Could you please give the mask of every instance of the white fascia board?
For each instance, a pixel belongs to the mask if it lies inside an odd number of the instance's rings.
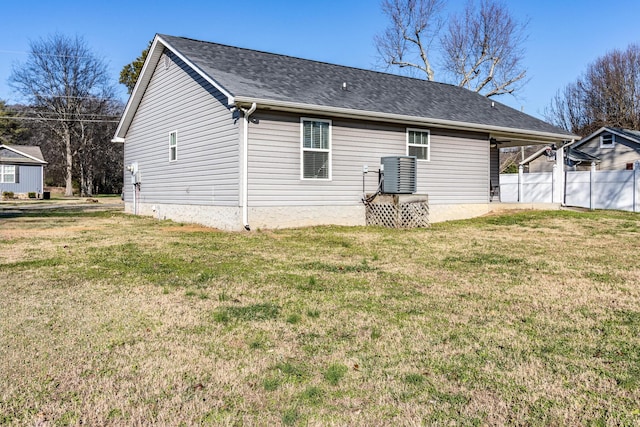
[[[228,98],[228,104],[233,105],[235,101],[232,95],[221,85],[213,79],[173,47],[159,35],[156,35],[153,41],[146,59],[135,86],[128,101],[113,138],[111,142],[123,142],[129,127],[138,108],[155,69],[165,48],[170,50],[191,68]]]
[[[545,142],[568,141],[578,136],[510,128],[440,119],[435,119],[380,112],[307,104],[285,101],[278,101],[240,96],[235,96],[235,105],[256,103],[262,108],[269,108],[282,111],[322,113],[338,117],[374,120],[381,120],[395,123],[442,127],[452,129],[481,132],[488,132],[499,137],[510,138],[515,138]]]
[[[583,138],[579,139],[576,143],[574,148],[576,148],[583,144],[605,130],[610,131],[612,131],[606,127],[601,127],[601,128],[597,130],[591,134]]]
[[[604,126],[599,129],[586,137],[579,140],[574,148],[576,148],[582,145],[588,141],[594,138],[604,131],[608,132],[632,142],[640,144],[640,141],[635,139],[629,135],[621,133],[614,129],[609,127]]]
[[[0,148],[4,148],[9,150],[15,153],[33,160],[41,164],[48,164],[47,162],[34,156],[28,154],[16,149],[11,146],[10,146],[3,144],[1,146],[0,144]]]
[[[625,140],[633,142],[637,144],[640,144],[640,141],[639,141],[631,136],[626,134],[621,133],[611,128],[606,128],[609,132],[615,134],[615,135],[625,139]]]
[[[544,147],[520,162],[519,161],[519,165],[524,165],[534,160],[540,156],[546,151],[547,147]]]
[[[112,141],[124,138],[133,119],[133,117],[142,99],[144,93],[162,53],[164,46],[160,41],[159,35],[156,35],[149,50],[147,57],[126,106],[116,130],[114,137]]]

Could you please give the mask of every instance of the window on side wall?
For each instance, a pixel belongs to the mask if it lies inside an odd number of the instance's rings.
[[[430,132],[427,130],[411,129],[407,129],[407,155],[417,157],[418,160],[430,161]]]
[[[16,178],[15,165],[0,165],[0,182],[5,183],[14,183],[16,182]]]
[[[610,148],[614,147],[615,143],[615,136],[612,134],[604,134],[600,136],[600,148]]]
[[[178,150],[177,131],[174,131],[169,134],[169,161],[172,162],[177,160],[178,152]]]
[[[301,118],[301,179],[308,179],[331,180],[331,120]]]

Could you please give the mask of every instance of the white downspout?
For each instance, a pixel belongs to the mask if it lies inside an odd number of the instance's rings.
[[[242,219],[244,227],[248,232],[250,228],[248,221],[248,175],[249,177],[248,168],[248,128],[249,118],[257,108],[257,104],[254,102],[248,110],[239,106],[239,108],[243,113],[244,117],[243,124],[243,157],[242,162],[243,166],[242,193]]]

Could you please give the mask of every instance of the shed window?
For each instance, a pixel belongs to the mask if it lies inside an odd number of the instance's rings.
[[[169,138],[169,160],[170,162],[178,160],[177,159],[178,146],[177,135],[177,131],[174,131],[170,133]]]
[[[16,183],[16,166],[14,165],[0,165],[0,182],[5,183]]]
[[[417,157],[418,160],[423,160],[430,161],[430,132],[427,130],[407,129],[407,155]]]
[[[600,147],[603,148],[612,148],[615,144],[615,138],[613,134],[602,134],[600,138]]]
[[[331,179],[331,120],[307,119],[303,118],[301,121],[301,155],[302,159],[301,170],[302,179],[322,179],[327,180]]]

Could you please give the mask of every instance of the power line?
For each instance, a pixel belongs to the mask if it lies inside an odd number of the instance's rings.
[[[118,114],[104,114],[82,113],[75,113],[71,116],[96,117],[100,117],[113,118],[115,119],[121,116]],[[22,110],[15,113],[20,114],[44,115],[58,115],[58,113],[51,111],[44,111],[26,110]],[[10,117],[20,117],[18,116],[7,116]]]
[[[59,95],[44,95],[38,94],[37,98],[54,98],[75,99],[86,99],[104,101],[118,101],[113,98],[106,97],[90,96],[81,96]]]
[[[22,51],[0,50],[0,53],[9,54],[32,55],[38,57],[47,57],[70,58],[95,58],[90,55],[72,55],[54,54],[38,53]]]
[[[24,117],[18,116],[14,116],[6,119],[11,120],[21,120],[44,121],[48,121],[71,122],[77,122],[98,123],[119,123],[119,120],[109,120],[87,119],[72,119],[50,118]]]

